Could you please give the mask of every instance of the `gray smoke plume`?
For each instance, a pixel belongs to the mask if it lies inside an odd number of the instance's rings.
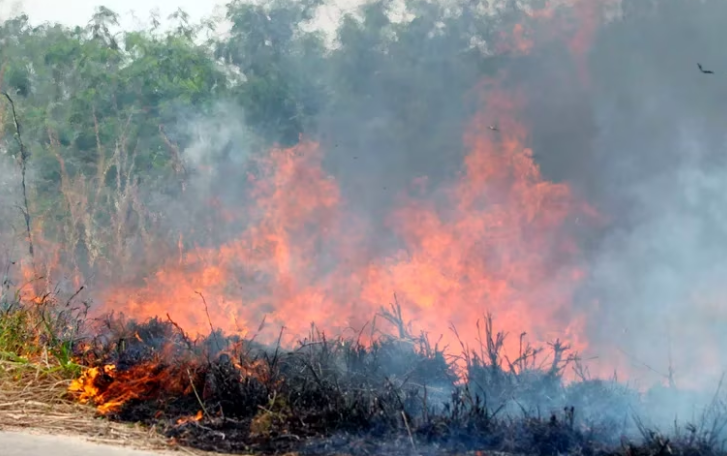
[[[587,316],[592,367],[618,365],[630,384],[646,390],[660,384],[697,392],[691,395],[656,386],[647,397],[652,405],[649,418],[664,424],[675,418],[686,420],[698,417],[706,404],[713,404],[727,365],[727,356],[722,349],[727,341],[727,288],[724,279],[727,268],[727,222],[727,168],[724,126],[727,115],[727,65],[721,47],[725,34],[723,23],[727,5],[718,1],[692,2],[668,0],[653,2],[623,1],[623,16],[601,28],[588,54],[590,83],[586,88],[577,81],[572,60],[563,49],[545,47],[529,61],[513,68],[514,77],[526,87],[529,102],[528,115],[537,160],[548,178],[567,182],[604,217],[603,223],[578,231],[590,277],[580,290],[577,304]],[[697,67],[698,62],[715,74],[703,74]]]
[[[705,395],[682,397],[653,393],[654,404],[668,396],[669,412],[655,412],[654,418],[667,423],[677,415],[688,420],[712,400],[727,363],[723,347],[727,341],[726,273],[727,269],[727,168],[724,127],[727,114],[727,64],[722,51],[727,3],[716,1],[695,2],[668,0],[653,2],[623,1],[621,16],[602,26],[588,52],[589,84],[580,84],[572,55],[560,44],[536,49],[531,57],[508,63],[509,84],[521,86],[527,92],[528,106],[526,114],[537,161],[547,178],[568,184],[603,216],[602,224],[577,230],[589,274],[587,282],[580,290],[576,312],[585,312],[593,365],[618,365],[631,384],[645,390],[661,383],[699,391]],[[358,62],[361,88],[370,95],[353,110],[333,110],[329,147],[345,149],[330,159],[330,165],[352,198],[375,214],[386,213],[391,192],[418,175],[429,175],[435,183],[451,179],[461,162],[461,133],[472,108],[460,98],[474,83],[466,70],[450,75],[453,65],[445,59],[466,47],[450,35],[438,45],[419,49],[416,44],[406,43],[423,67],[404,68],[402,62]],[[392,135],[404,109],[419,101],[428,116],[410,139]],[[393,67],[406,76],[385,80],[380,74]],[[715,71],[714,75],[700,73],[696,63]],[[465,27],[465,18],[447,24]]]
[[[724,274],[727,266],[725,178],[727,174],[724,133],[726,80],[719,74],[727,69],[719,42],[725,33],[720,20],[727,12],[724,2],[693,2],[665,1],[638,10],[626,8],[623,20],[605,29],[597,39],[590,56],[594,85],[591,95],[592,110],[596,131],[585,163],[570,171],[588,199],[604,212],[609,221],[590,251],[591,281],[583,295],[597,299],[599,304],[588,332],[597,340],[607,341],[626,352],[638,371],[647,373],[646,365],[666,376],[672,371],[676,385],[715,389],[727,362],[721,347],[727,342]],[[716,71],[715,75],[701,74],[697,62]]]

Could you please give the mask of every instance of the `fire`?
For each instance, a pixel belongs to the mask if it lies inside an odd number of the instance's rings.
[[[110,364],[99,367],[93,367],[84,372],[82,376],[72,382],[68,391],[75,395],[78,401],[82,403],[94,403],[101,414],[106,414],[118,412],[124,404],[132,400],[148,400],[157,398],[161,394],[187,394],[192,387],[190,369],[189,365],[180,365],[170,366],[157,362],[145,361],[123,370],[118,370],[115,365]]]
[[[564,42],[574,60],[580,82],[586,87],[589,83],[587,64],[588,52],[603,19],[607,13],[615,11],[621,0],[561,0],[559,1],[548,1],[538,8],[532,8],[527,11],[527,21],[515,24],[510,31],[500,33],[500,39],[496,46],[497,51],[501,53],[513,53],[519,55],[529,55],[540,41],[551,41]],[[567,4],[566,15],[557,15],[558,8]],[[538,25],[545,23],[549,24],[542,31],[538,31]]]
[[[509,333],[527,332],[541,342],[557,337],[568,339],[576,350],[586,349],[580,320],[571,312],[572,295],[585,273],[578,264],[578,251],[568,232],[577,217],[588,218],[588,208],[575,199],[567,185],[544,181],[527,145],[527,128],[516,120],[518,111],[525,102],[520,95],[503,89],[500,81],[490,81],[485,88],[488,95],[484,111],[469,126],[466,139],[469,149],[459,178],[448,187],[435,189],[441,203],[432,203],[430,190],[423,186],[420,196],[404,196],[388,222],[400,241],[400,248],[386,256],[372,260],[354,244],[359,233],[349,238],[342,221],[351,220],[335,180],[322,170],[322,151],[317,144],[305,141],[291,149],[276,149],[258,162],[262,175],[251,178],[254,200],[244,214],[252,222],[240,236],[216,248],[196,248],[168,261],[143,287],[110,290],[103,300],[107,307],[141,320],[169,314],[180,326],[193,333],[208,334],[213,327],[230,333],[249,334],[264,320],[268,326],[285,327],[289,343],[306,334],[312,323],[328,333],[339,333],[349,328],[358,331],[395,295],[415,331],[422,331],[452,348],[460,345],[452,326],[467,345],[477,340],[476,321],[487,311],[493,312],[499,327]],[[274,341],[278,330],[261,335],[262,340]]]
[[[177,357],[174,353],[173,341],[164,341],[165,345],[150,359],[144,359],[120,369],[114,364],[107,363],[88,368],[80,377],[72,381],[68,389],[72,396],[82,404],[94,404],[100,414],[106,415],[120,412],[129,401],[158,401],[163,403],[166,399],[188,396],[196,397],[199,402],[206,399],[208,392],[205,377],[209,370],[209,363],[205,364],[200,360],[210,355],[195,357],[186,352]],[[269,366],[263,358],[250,358],[240,343],[230,346],[215,356],[217,360],[225,357],[241,382],[252,380],[273,387],[279,386],[279,380],[274,380]],[[202,420],[204,411],[200,411],[196,416],[179,418],[178,424]],[[140,340],[141,345],[145,345],[145,341]]]
[[[259,335],[264,341],[275,342],[279,328],[285,327],[287,344],[308,333],[312,323],[326,332],[358,331],[374,318],[379,309],[396,298],[415,331],[422,331],[451,348],[477,343],[476,321],[489,311],[493,313],[499,328],[514,335],[524,331],[541,343],[558,337],[567,340],[576,351],[587,349],[583,317],[573,310],[574,292],[587,273],[579,263],[579,252],[572,235],[577,220],[588,220],[594,211],[575,198],[567,184],[545,181],[528,145],[528,127],[518,120],[527,100],[517,91],[504,86],[505,75],[482,84],[483,107],[464,134],[468,150],[460,173],[451,184],[436,189],[421,185],[418,192],[402,196],[387,222],[399,241],[398,248],[374,260],[358,243],[365,230],[355,223],[354,209],[343,199],[335,178],[326,174],[322,165],[324,152],[317,143],[305,140],[293,148],[275,149],[255,162],[260,173],[249,177],[252,201],[238,217],[249,222],[243,233],[219,246],[185,249],[180,236],[177,253],[140,286],[128,286],[104,290],[100,312],[115,310],[140,320],[168,315],[193,334],[208,334],[213,328],[247,336],[262,324],[274,328]],[[517,25],[509,45],[527,54],[534,44],[524,25]],[[571,40],[573,52],[580,52],[596,25],[587,22]],[[549,20],[553,16],[551,9],[531,13],[533,20]],[[510,337],[504,351],[515,353],[517,340]]]
[[[101,367],[92,367],[87,370],[78,378],[73,380],[69,387],[69,391],[75,394],[78,401],[85,404],[91,401],[96,401],[101,395],[102,389],[113,380],[116,369],[115,365],[105,365]],[[114,407],[108,407],[107,403],[102,400],[100,400],[104,412]]]
[[[140,320],[169,313],[186,330],[198,334],[210,332],[210,326],[234,333],[247,333],[267,314],[268,321],[289,324],[305,320],[306,306],[323,305],[324,298],[313,283],[319,272],[312,262],[326,235],[334,230],[338,213],[339,195],[334,181],[326,176],[320,165],[322,155],[316,144],[307,142],[293,149],[277,149],[258,161],[263,174],[251,179],[255,201],[245,215],[254,221],[242,235],[218,248],[199,248],[183,253],[181,257],[170,262],[147,281],[147,285],[138,289],[113,289],[102,299],[109,307]]]
[[[185,387],[168,383],[175,378],[165,369],[155,363],[144,362],[122,371],[117,370],[115,365],[109,364],[102,367],[93,367],[89,369],[79,378],[73,381],[69,388],[70,392],[75,394],[79,402],[84,403],[92,402],[96,405],[99,412],[103,414],[118,412],[125,403],[134,399],[148,399],[163,391],[173,391],[177,389],[184,391]]]
[[[528,102],[523,93],[506,85],[506,73],[481,84],[482,108],[463,133],[467,151],[459,173],[448,184],[430,188],[425,178],[413,182],[411,192],[400,195],[387,223],[399,245],[375,259],[364,247],[365,229],[355,209],[344,198],[335,177],[328,175],[323,166],[324,150],[315,141],[303,140],[293,148],[275,148],[255,161],[257,172],[247,177],[251,190],[241,211],[213,202],[227,222],[246,221],[246,229],[220,245],[199,247],[185,246],[185,236],[179,233],[176,251],[144,282],[102,289],[96,313],[115,311],[139,320],[167,316],[191,334],[205,335],[217,329],[244,336],[254,335],[263,342],[275,342],[283,327],[283,343],[288,346],[309,332],[312,324],[330,335],[352,330],[355,335],[374,319],[381,307],[395,299],[415,334],[424,333],[451,350],[472,349],[483,342],[477,321],[491,311],[498,329],[510,334],[527,333],[530,339],[542,343],[557,339],[565,340],[575,352],[589,349],[584,318],[573,305],[576,290],[587,275],[574,237],[575,225],[592,219],[596,212],[575,196],[567,184],[547,181],[542,175],[529,142],[529,127],[519,119]],[[81,402],[93,402],[103,414],[118,412],[127,401],[152,399],[162,391],[189,395],[195,366],[187,362],[172,366],[158,360],[141,362],[121,371],[113,364],[90,368],[69,387]],[[588,42],[596,31],[595,10],[584,2],[575,10],[584,20],[567,42],[577,62],[584,62]],[[517,24],[500,48],[527,54],[533,50],[538,35],[526,24]],[[266,378],[265,365],[233,363],[242,378]],[[521,348],[516,336],[505,339],[504,355],[514,360]],[[529,16],[533,21],[556,20],[550,6]],[[180,419],[179,424],[201,420],[202,410],[195,416]]]
[[[185,417],[178,419],[176,423],[177,425],[181,425],[192,422],[198,422],[202,420],[204,416],[203,411],[201,410],[199,411],[198,411],[196,415],[189,417]]]
[[[468,343],[477,339],[474,322],[487,311],[492,311],[501,329],[514,334],[523,329],[540,340],[547,339],[549,331],[561,331],[572,336],[579,334],[578,322],[559,321],[559,315],[568,314],[573,292],[584,275],[577,263],[577,249],[568,235],[568,227],[579,213],[586,213],[586,207],[580,207],[567,186],[544,181],[529,149],[525,145],[527,130],[515,120],[519,101],[517,95],[500,91],[498,82],[492,82],[486,109],[471,125],[467,137],[470,148],[459,180],[445,191],[445,203],[439,206],[426,201],[411,201],[394,215],[394,226],[406,241],[406,248],[369,269],[363,296],[369,303],[384,302],[395,291],[422,328],[454,347],[459,344],[447,326],[452,324]],[[499,125],[498,134],[491,134],[489,125]],[[575,349],[586,347],[574,340]]]

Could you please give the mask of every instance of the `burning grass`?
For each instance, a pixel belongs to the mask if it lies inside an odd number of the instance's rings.
[[[36,381],[43,379],[52,382],[69,380],[77,376],[81,371],[81,366],[75,362],[73,354],[73,345],[78,341],[86,315],[87,305],[75,305],[72,298],[63,304],[55,297],[50,294],[39,296],[28,299],[22,288],[13,291],[10,284],[6,279],[0,293],[0,381],[10,378],[22,378],[31,373]]]
[[[643,428],[641,445],[624,444],[623,436],[627,433],[623,412],[637,401],[636,394],[613,382],[585,379],[565,386],[562,373],[579,362],[563,344],[555,342],[547,354],[522,342],[520,356],[512,361],[500,353],[505,335],[494,331],[492,318],[484,318],[478,347],[474,350],[462,344],[462,357],[453,358],[425,336],[411,336],[397,306],[382,310],[381,316],[395,325],[397,337],[371,330],[373,342],[364,345],[359,339],[329,338],[312,326],[309,336],[289,351],[217,332],[194,341],[171,318],[136,322],[113,316],[89,326],[84,306],[47,297],[24,302],[19,294],[4,294],[0,326],[0,384],[7,400],[0,405],[0,425],[38,426],[51,430],[70,429],[97,437],[141,440],[159,446],[171,442],[197,450],[268,454],[482,454],[486,451],[513,454],[620,454],[639,455],[676,454],[723,454],[717,438],[721,429],[688,428],[668,439]],[[135,423],[136,427],[119,426],[113,423]],[[107,420],[93,419],[93,410]]]
[[[141,449],[160,449],[169,447],[168,442],[153,429],[135,424],[122,423],[98,419],[98,413],[69,396],[68,389],[74,379],[82,375],[85,368],[74,351],[82,341],[81,335],[86,318],[86,304],[76,304],[73,299],[62,301],[49,294],[36,297],[31,293],[24,292],[26,287],[14,290],[7,279],[3,284],[0,296],[0,393],[0,429],[29,429],[52,433],[75,433],[98,443],[109,442],[126,445]]]
[[[427,338],[408,335],[396,306],[381,314],[397,322],[398,337],[380,336],[369,346],[350,339],[330,338],[315,330],[293,350],[265,347],[252,341],[216,334],[193,341],[171,320],[154,319],[141,324],[115,319],[105,321],[105,335],[87,347],[84,357],[91,368],[70,387],[81,400],[93,402],[101,413],[112,419],[156,425],[166,437],[195,448],[238,453],[365,454],[457,454],[472,451],[498,451],[517,454],[717,454],[715,442],[697,434],[671,441],[647,431],[644,446],[623,446],[622,437],[627,430],[617,415],[636,396],[612,382],[584,380],[565,387],[561,378],[564,369],[577,361],[561,343],[551,345],[551,356],[538,363],[538,351],[526,346],[518,359],[511,362],[499,353],[504,335],[494,332],[491,318],[485,320],[482,343],[478,354],[464,347],[468,355],[459,359],[448,358],[442,348],[430,344]],[[590,403],[585,413],[568,404],[586,405],[587,398],[601,398],[600,406]]]

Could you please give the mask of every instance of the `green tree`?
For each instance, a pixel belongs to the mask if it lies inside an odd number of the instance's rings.
[[[322,0],[273,0],[255,4],[235,0],[228,5],[227,18],[232,24],[230,37],[217,43],[216,56],[237,70],[240,79],[231,92],[244,111],[246,122],[268,141],[288,145],[296,143],[300,134],[307,130],[326,102],[326,96],[323,85],[326,65],[324,40],[320,33],[305,31],[303,27],[313,17]]]
[[[26,16],[5,22],[0,27],[0,39],[3,43],[0,56],[3,66],[2,86],[18,97],[26,141],[31,152],[34,175],[33,216],[44,229],[47,238],[62,241],[71,257],[84,257],[80,268],[94,267],[100,260],[108,267],[129,255],[140,234],[148,233],[149,215],[145,209],[139,192],[143,185],[161,190],[179,187],[183,170],[179,151],[187,137],[167,134],[168,126],[175,124],[183,112],[207,109],[227,87],[226,79],[207,47],[195,44],[197,28],[179,26],[165,35],[153,31],[112,33],[114,26],[118,23],[116,14],[104,7],[98,9],[87,27],[71,29],[57,25],[30,26]],[[6,147],[12,151],[14,146],[5,136]]]

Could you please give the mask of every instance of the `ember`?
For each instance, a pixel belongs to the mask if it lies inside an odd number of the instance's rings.
[[[198,422],[202,420],[204,416],[202,411],[200,409],[197,414],[191,417],[183,417],[179,419],[176,421],[176,425],[181,425],[192,422]]]

